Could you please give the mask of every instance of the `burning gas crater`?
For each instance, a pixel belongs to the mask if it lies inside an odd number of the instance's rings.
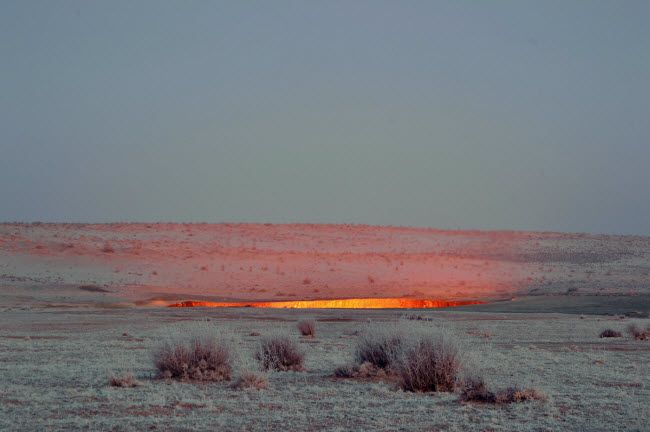
[[[241,303],[225,303],[198,301],[191,300],[172,304],[167,307],[254,307],[277,308],[299,308],[366,309],[416,308],[439,308],[478,304],[484,304],[484,302],[474,301],[457,301],[425,300],[398,298],[362,298],[360,299],[311,300],[298,301],[259,302]]]

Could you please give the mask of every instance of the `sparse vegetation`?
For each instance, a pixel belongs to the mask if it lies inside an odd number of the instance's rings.
[[[618,338],[622,336],[622,334],[612,329],[605,329],[600,333],[599,337],[602,338]]]
[[[647,341],[645,340],[650,340],[650,324],[645,329],[635,324],[631,324],[627,329],[629,334],[636,340]]]
[[[275,336],[264,337],[261,341],[255,356],[256,359],[261,362],[263,370],[274,369],[280,371],[303,371],[304,354],[297,346],[297,344],[286,335],[273,335]]]
[[[404,391],[423,392],[453,392],[456,386],[456,379],[462,365],[462,357],[457,346],[450,340],[441,335],[431,334],[423,334],[416,338],[402,353],[396,367],[400,386]]]
[[[244,371],[237,380],[233,383],[232,388],[238,390],[263,390],[268,388],[268,381],[266,377],[260,373],[256,372],[248,371]]]
[[[315,335],[315,321],[311,319],[305,319],[298,321],[298,328],[302,336],[314,337]]]
[[[111,375],[109,378],[109,385],[112,387],[130,388],[137,387],[139,384],[132,373],[127,373],[120,376]]]
[[[197,329],[195,334],[191,334],[186,338],[178,338],[165,342],[161,348],[154,355],[154,362],[160,378],[171,378],[184,380],[219,381],[227,381],[231,379],[232,364],[234,357],[234,353],[230,340],[221,335],[210,332],[205,329]]]

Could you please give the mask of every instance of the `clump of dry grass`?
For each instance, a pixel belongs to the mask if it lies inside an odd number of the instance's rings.
[[[268,381],[266,377],[260,373],[248,371],[244,371],[231,387],[237,390],[246,390],[250,391],[255,390],[263,390],[268,388]]]
[[[301,335],[310,337],[314,337],[315,335],[315,321],[310,319],[303,319],[305,320],[300,320],[297,325]]]
[[[599,337],[602,338],[617,338],[622,336],[623,335],[619,332],[615,331],[612,329],[605,329],[600,333]]]
[[[533,388],[525,389],[520,389],[517,387],[511,387],[495,392],[489,391],[484,378],[480,376],[473,376],[463,381],[460,398],[464,401],[500,405],[525,402],[535,400],[544,401],[548,398],[544,395]]]
[[[112,387],[130,388],[137,387],[139,384],[132,373],[127,373],[120,376],[111,375],[109,378],[109,385]]]
[[[463,363],[461,354],[455,343],[441,335],[433,334],[423,334],[412,341],[404,350],[400,356],[396,369],[400,386],[404,391],[423,392],[452,392],[456,387],[457,376],[461,369]]]
[[[394,364],[401,350],[404,334],[399,330],[388,330],[368,327],[360,333],[356,342],[355,357],[355,363],[359,365],[368,363],[378,369],[382,369],[388,373],[393,373]]]
[[[261,362],[263,370],[274,369],[280,371],[304,371],[303,364],[305,354],[298,348],[297,344],[286,335],[265,336],[261,341],[255,356],[256,359]]]
[[[159,377],[186,380],[215,381],[227,381],[231,379],[232,364],[234,357],[234,351],[229,340],[222,335],[215,334],[203,329],[197,329],[195,333],[183,339],[179,338],[167,341],[154,354],[154,361]]]
[[[386,376],[386,370],[377,367],[369,362],[365,362],[361,364],[355,364],[340,366],[334,370],[334,376],[338,378],[369,378],[381,376]]]
[[[540,393],[534,388],[526,389],[520,389],[516,387],[510,387],[506,389],[501,390],[496,393],[496,403],[499,404],[518,403],[530,401],[534,400],[543,401],[547,400],[546,396]]]
[[[627,329],[629,334],[636,340],[640,340],[644,341],[646,340],[650,340],[650,324],[644,329],[632,323]]]

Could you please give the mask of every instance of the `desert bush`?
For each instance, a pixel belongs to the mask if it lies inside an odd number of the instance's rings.
[[[237,390],[262,390],[268,388],[268,381],[266,377],[260,373],[256,372],[248,371],[243,371],[240,376],[231,387]]]
[[[619,332],[615,331],[611,329],[606,329],[602,331],[599,336],[601,338],[617,338],[622,336],[623,335]]]
[[[263,370],[274,369],[280,371],[303,371],[304,354],[297,346],[297,344],[286,335],[265,336],[261,341],[255,356],[256,359],[261,362]]]
[[[108,242],[109,241],[105,242],[103,246],[100,250],[105,253],[114,253],[115,251],[112,245]]]
[[[136,387],[140,384],[136,380],[133,374],[129,373],[119,376],[111,375],[109,378],[109,385],[113,387],[130,388]]]
[[[315,335],[315,321],[310,319],[308,320],[304,319],[306,320],[302,320],[298,321],[298,328],[301,334],[304,336],[314,337]]]
[[[199,328],[191,330],[189,336],[173,338],[165,342],[154,354],[154,361],[159,377],[186,380],[219,381],[227,381],[231,379],[232,363],[234,359],[234,350],[231,345],[231,340],[224,336],[204,328]]]
[[[400,353],[404,336],[403,332],[399,329],[386,329],[369,326],[360,333],[356,342],[355,355],[355,360],[356,364],[361,365],[367,363],[379,369],[383,369],[389,373],[393,372],[393,367],[399,353]]]
[[[472,376],[463,381],[461,388],[461,400],[472,402],[492,403],[496,403],[496,397],[494,393],[488,390],[487,386],[483,377],[481,376]]]
[[[646,340],[650,340],[650,324],[644,330],[642,327],[632,324],[627,328],[629,334],[636,340],[640,340],[644,341]]]
[[[460,397],[462,401],[495,404],[501,404],[519,403],[534,400],[542,401],[546,400],[546,396],[540,393],[535,388],[523,389],[516,387],[511,387],[495,392],[489,391],[485,381],[482,376],[473,376],[464,380],[461,389],[461,393]]]
[[[457,376],[461,369],[462,363],[462,357],[457,346],[450,339],[437,334],[422,334],[415,338],[403,351],[399,357],[396,369],[400,386],[404,391],[425,392],[450,392],[455,390]]]

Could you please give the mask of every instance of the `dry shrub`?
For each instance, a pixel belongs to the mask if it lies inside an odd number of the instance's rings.
[[[413,340],[400,356],[396,367],[400,386],[404,391],[425,392],[451,392],[455,390],[457,375],[461,371],[462,358],[458,348],[452,341],[440,335],[434,334],[423,334]]]
[[[128,373],[120,376],[116,376],[112,375],[109,378],[109,385],[113,387],[130,388],[136,387],[140,384],[136,380],[133,374]]]
[[[154,355],[154,362],[160,378],[173,378],[183,380],[219,381],[227,381],[231,379],[232,363],[234,359],[234,351],[231,345],[231,341],[222,335],[216,334],[198,329],[196,333],[183,339],[179,338],[165,342],[161,348]]]
[[[394,364],[401,350],[403,337],[403,333],[398,330],[388,330],[380,328],[374,328],[368,327],[360,333],[356,343],[355,358],[355,363],[359,365],[368,363],[376,368],[385,370],[388,373],[392,373],[394,368]]]
[[[234,384],[232,386],[233,389],[240,390],[262,390],[268,388],[268,381],[266,377],[259,373],[248,371],[244,371]]]
[[[334,376],[338,378],[369,378],[381,376],[386,376],[386,370],[377,367],[369,362],[365,362],[360,365],[358,364],[354,364],[337,367],[334,371]]]
[[[531,388],[527,389],[520,389],[516,386],[497,391],[496,393],[488,390],[485,380],[480,376],[473,376],[463,381],[460,397],[462,401],[504,405],[502,404],[518,403],[535,400],[542,401],[546,400],[546,396],[540,393],[535,389]]]
[[[105,242],[103,246],[100,250],[105,253],[114,253],[115,251],[113,246],[108,242],[109,241]]]
[[[485,380],[480,376],[472,376],[464,381],[461,391],[461,399],[465,401],[487,403],[496,403],[496,397],[494,393],[488,390]]]
[[[629,334],[636,340],[640,340],[644,341],[646,340],[650,340],[650,324],[644,329],[632,323],[627,329]]]
[[[615,331],[611,329],[606,329],[600,333],[599,337],[602,338],[617,338],[622,336],[623,335],[619,332]]]
[[[315,335],[315,324],[314,320],[300,320],[297,325],[301,335],[305,336],[314,337]]]
[[[268,337],[264,337],[260,342],[258,350],[255,354],[255,358],[261,362],[263,370],[274,369],[280,371],[303,371],[304,354],[297,346],[297,344],[286,335],[275,335]]]

